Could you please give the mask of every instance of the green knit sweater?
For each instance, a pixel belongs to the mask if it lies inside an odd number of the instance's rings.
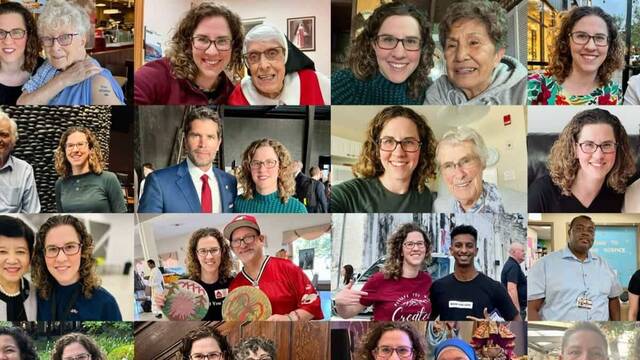
[[[305,206],[300,201],[295,198],[291,197],[284,204],[281,202],[277,191],[265,196],[254,192],[254,195],[252,199],[246,199],[241,195],[237,196],[234,203],[234,212],[239,213],[307,213]]]
[[[373,78],[364,81],[357,79],[349,69],[343,69],[332,73],[331,82],[332,104],[337,105],[421,105],[425,97],[425,92],[421,92],[420,98],[414,99],[408,96],[406,82],[399,84],[394,83],[386,79],[383,75],[378,72]],[[427,87],[425,83],[425,91]]]

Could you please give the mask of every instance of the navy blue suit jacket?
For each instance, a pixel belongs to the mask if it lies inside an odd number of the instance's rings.
[[[143,213],[197,213],[201,212],[201,205],[195,188],[189,173],[186,160],[179,164],[152,172],[146,179],[143,193],[139,203],[138,212]],[[229,213],[233,212],[233,204],[237,194],[237,182],[236,178],[217,168],[212,168],[217,181],[222,212]]]

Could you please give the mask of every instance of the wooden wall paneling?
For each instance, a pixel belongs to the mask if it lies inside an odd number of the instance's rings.
[[[291,349],[291,356],[287,359],[329,359],[330,349],[330,322],[292,322],[292,335],[290,339]]]

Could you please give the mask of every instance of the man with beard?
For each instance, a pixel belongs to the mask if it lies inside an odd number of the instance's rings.
[[[603,258],[589,251],[594,244],[595,225],[591,218],[583,214],[572,219],[568,232],[568,244],[567,248],[557,251],[543,257],[530,269],[528,285],[528,298],[529,320],[580,321],[620,321],[620,306],[619,297],[622,292],[622,288],[613,270]]]
[[[237,192],[237,182],[235,178],[221,170],[213,167],[212,165],[222,141],[222,128],[219,117],[215,111],[206,107],[193,108],[187,115],[185,122],[184,141],[187,158],[179,164],[163,169],[155,171],[146,178],[145,188],[137,212],[146,213],[210,213],[233,212],[233,205]]]
[[[500,283],[477,271],[474,265],[474,259],[478,252],[477,243],[477,230],[471,225],[460,225],[451,230],[451,237],[450,254],[455,258],[454,272],[434,282],[431,288],[431,298],[432,306],[431,319],[435,319],[439,316],[441,320],[464,320],[484,318],[511,320],[521,321],[518,311],[513,304],[505,288]]]
[[[18,131],[16,122],[5,113],[0,110],[0,213],[39,213],[41,208],[39,198],[36,187],[32,166],[26,162],[16,157],[11,155],[18,138]]]

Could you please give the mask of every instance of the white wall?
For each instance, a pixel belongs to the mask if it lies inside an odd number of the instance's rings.
[[[638,117],[638,106],[528,106],[528,132],[533,132],[560,133],[573,116],[580,112],[588,109],[597,108],[605,109],[614,115],[618,117],[628,134],[639,134],[640,128],[640,117]]]
[[[179,21],[190,8],[190,2],[187,0],[154,0],[152,1],[145,1],[144,16],[144,27],[160,34],[163,40],[161,41],[163,50],[163,56],[166,50],[168,42]]]

